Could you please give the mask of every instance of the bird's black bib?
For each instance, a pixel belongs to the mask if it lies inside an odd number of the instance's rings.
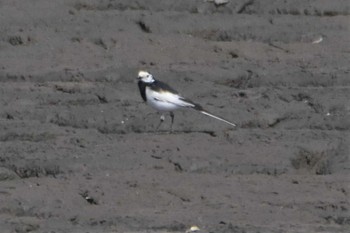
[[[147,84],[141,81],[138,81],[138,85],[140,93],[142,98],[145,102],[147,101],[146,94],[146,88]]]

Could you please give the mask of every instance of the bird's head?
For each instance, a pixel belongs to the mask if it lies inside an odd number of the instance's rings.
[[[154,80],[153,75],[145,71],[139,71],[138,75],[138,79],[143,82],[146,83],[152,83],[156,80]]]

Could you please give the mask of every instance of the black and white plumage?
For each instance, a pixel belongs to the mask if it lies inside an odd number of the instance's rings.
[[[152,75],[145,71],[139,71],[138,76],[138,85],[142,99],[148,104],[157,110],[161,112],[169,112],[172,120],[172,125],[174,121],[174,115],[173,111],[182,108],[190,108],[198,111],[203,114],[224,122],[232,126],[236,126],[235,124],[213,114],[203,109],[201,105],[195,103],[190,100],[183,97],[175,90],[165,83],[154,79]],[[164,120],[164,115],[162,115],[160,125],[159,123],[158,128]]]

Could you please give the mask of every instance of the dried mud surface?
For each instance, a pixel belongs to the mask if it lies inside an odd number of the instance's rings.
[[[225,5],[217,6],[211,1],[194,0],[164,1],[133,1],[87,0],[37,1],[2,0],[0,6],[0,231],[4,233],[19,232],[184,232],[195,224],[203,232],[271,233],[276,232],[345,232],[350,228],[349,197],[350,92],[349,1],[304,0],[230,1]],[[159,131],[154,131],[160,116],[141,101],[135,80],[138,69],[146,69],[181,92],[185,96],[203,105],[210,111],[238,123],[235,129],[193,111],[180,111],[175,114],[174,133],[168,133],[170,121],[168,117]]]

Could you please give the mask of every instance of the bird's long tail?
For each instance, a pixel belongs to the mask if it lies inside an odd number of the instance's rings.
[[[228,124],[234,127],[237,125],[229,121],[215,115],[207,111],[200,105],[191,101],[191,100],[186,99],[182,98],[182,101],[186,101],[184,102],[189,105],[186,107],[188,107],[192,108],[202,113],[203,114],[213,118],[219,120]]]
[[[231,125],[231,126],[235,127],[237,125],[220,117],[214,115],[204,110],[198,110],[203,114],[209,116],[213,118],[224,122]]]

